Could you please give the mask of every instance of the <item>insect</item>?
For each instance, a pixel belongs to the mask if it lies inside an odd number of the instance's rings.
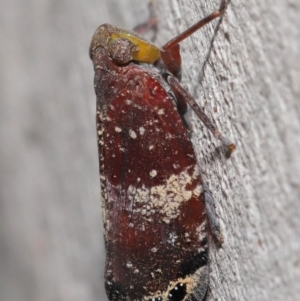
[[[97,100],[97,112],[96,116],[98,139],[105,244],[106,248],[105,286],[109,301],[182,301],[201,301],[206,294],[209,276],[208,257],[208,223],[215,237],[221,244],[222,238],[219,224],[214,212],[214,201],[202,180],[196,157],[183,116],[189,105],[217,139],[221,141],[229,156],[236,147],[218,131],[198,106],[190,94],[182,88],[179,82],[181,74],[181,61],[178,43],[212,20],[222,15],[227,2],[221,1],[220,8],[160,48],[142,38],[139,34],[106,24],[100,26],[93,36],[90,48],[90,56],[94,64],[95,76],[95,89]]]

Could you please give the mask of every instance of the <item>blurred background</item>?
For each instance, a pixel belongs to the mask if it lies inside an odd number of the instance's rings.
[[[0,0],[0,7],[0,129],[1,133],[0,166],[0,301],[31,300],[106,300],[103,283],[104,249],[103,244],[95,121],[95,96],[93,88],[93,67],[88,54],[91,37],[100,24],[107,22],[131,27],[148,14],[146,2],[140,5],[133,1],[84,1],[16,0],[10,1]],[[127,18],[133,15],[141,17],[131,21]],[[129,16],[122,12],[132,10]]]
[[[148,18],[147,1],[129,0],[10,0],[0,0],[0,301],[87,301],[106,300],[103,284],[104,253],[100,204],[100,192],[95,124],[95,97],[93,87],[93,67],[88,55],[89,45],[93,33],[100,24],[109,23],[131,29]],[[182,46],[184,69],[183,85],[207,108],[207,113],[237,144],[238,148],[232,159],[227,161],[216,148],[218,144],[202,126],[195,126],[195,144],[205,172],[205,177],[217,201],[217,208],[226,238],[224,247],[219,251],[212,247],[211,287],[208,300],[298,300],[300,293],[300,156],[300,37],[299,0],[247,3],[232,1],[222,22],[216,21],[195,35]],[[156,5],[160,24],[157,43],[161,44],[217,7],[218,1],[189,1],[161,0]]]

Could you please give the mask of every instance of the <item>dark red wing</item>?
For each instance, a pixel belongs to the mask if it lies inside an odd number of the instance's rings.
[[[207,240],[205,208],[202,193],[201,180],[194,151],[185,127],[173,101],[161,84],[162,78],[131,64],[127,69],[125,83],[120,90],[101,107],[101,121],[98,126],[100,149],[100,166],[104,203],[107,256],[106,271],[106,286],[108,293],[115,294],[117,290],[123,296],[130,296],[131,300],[141,299],[145,296],[157,296],[166,292],[170,282],[185,279],[207,263]],[[196,283],[191,279],[185,284],[190,291]],[[171,273],[163,268],[167,264],[172,265]],[[117,299],[117,296],[111,295],[111,299]]]

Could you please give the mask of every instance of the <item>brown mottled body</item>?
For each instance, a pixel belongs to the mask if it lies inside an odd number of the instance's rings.
[[[110,300],[144,300],[161,297],[166,301],[169,293],[177,284],[184,283],[188,292],[195,290],[197,286],[204,294],[208,280],[207,273],[207,226],[201,180],[194,151],[186,129],[178,112],[172,94],[165,89],[166,84],[160,75],[153,70],[132,63],[126,66],[119,67],[113,64],[101,47],[94,55],[93,59],[95,67],[95,89],[97,97],[97,125],[100,161],[100,171],[102,188],[106,246],[107,250],[106,271],[106,289]],[[206,280],[198,285],[199,277]]]
[[[178,80],[181,75],[181,61],[178,43],[211,20],[220,16],[226,7],[223,0],[219,9],[170,41],[161,49],[142,38],[138,34],[105,24],[96,29],[90,48],[90,56],[94,63],[95,75],[95,90],[97,98],[97,126],[103,211],[106,251],[105,286],[109,301],[201,301],[206,294],[209,276],[208,261],[208,222],[216,239],[222,243],[219,224],[214,213],[214,202],[207,188],[202,182],[194,150],[182,116],[189,104],[199,118],[222,143],[225,147],[229,156],[236,146],[220,133],[198,106],[190,94],[182,88]]]

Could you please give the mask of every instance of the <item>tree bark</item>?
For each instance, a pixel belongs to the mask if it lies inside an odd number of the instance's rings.
[[[93,89],[93,69],[88,54],[90,40],[96,28],[103,23],[110,23],[130,29],[148,18],[147,2],[138,0],[42,1],[2,0],[0,14],[0,89],[1,93],[0,114],[1,147],[0,178],[0,300],[19,301],[86,300],[107,300],[103,286],[104,249],[103,244],[95,121],[95,97]],[[208,300],[279,300],[298,300],[300,293],[300,155],[300,59],[300,4],[298,0],[282,1],[237,1],[230,1],[224,17],[211,23],[181,44],[183,65],[183,85],[221,130],[237,144],[237,149],[230,160],[226,160],[219,148],[219,144],[192,113],[193,139],[204,177],[214,197],[225,240],[223,247],[219,249],[211,242],[211,270]],[[157,44],[161,46],[168,40],[218,7],[218,1],[179,0],[155,1],[159,24]]]

